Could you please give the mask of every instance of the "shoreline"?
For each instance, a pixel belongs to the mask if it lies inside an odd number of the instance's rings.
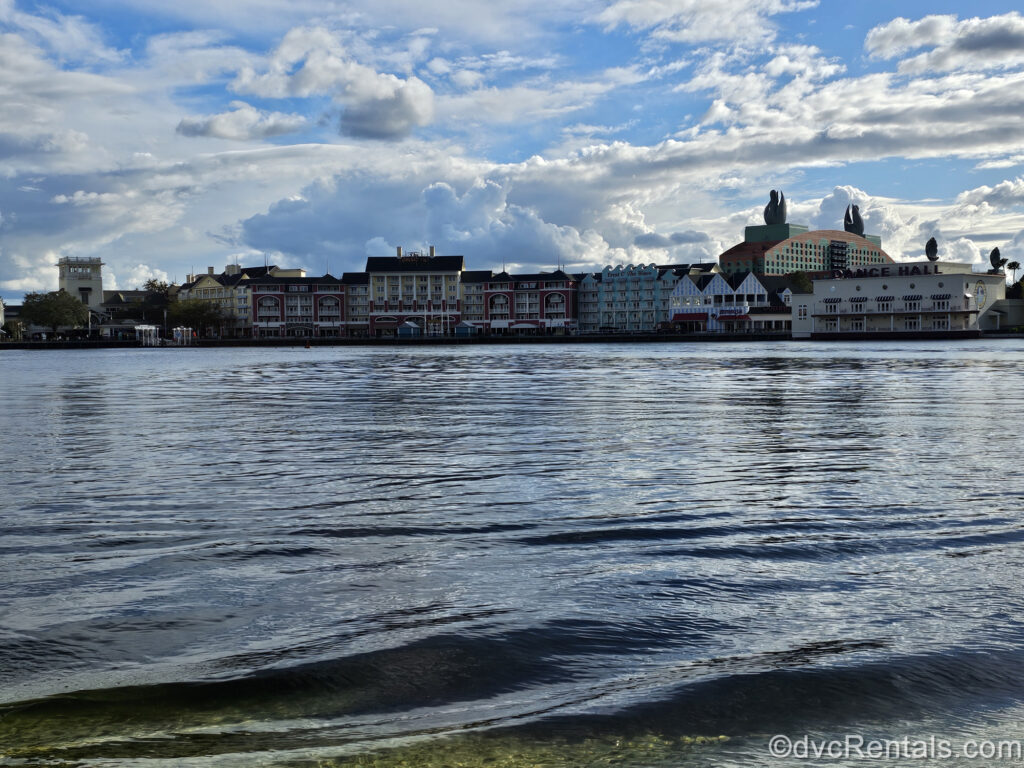
[[[846,338],[829,338],[793,339],[789,333],[697,334],[595,334],[560,336],[487,336],[465,337],[377,338],[342,338],[204,339],[187,346],[166,345],[160,346],[143,346],[136,340],[115,341],[105,340],[83,340],[0,342],[0,350],[137,349],[142,350],[248,347],[305,347],[308,343],[310,347],[352,346],[357,347],[405,347],[482,345],[630,343],[648,344],[652,343],[765,342],[812,342],[828,341],[837,342],[941,340],[962,341],[968,337],[926,332],[903,336],[892,334],[860,334]],[[991,339],[1024,338],[1024,333],[984,333],[971,339]]]

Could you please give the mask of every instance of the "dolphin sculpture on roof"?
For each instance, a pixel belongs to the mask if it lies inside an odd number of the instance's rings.
[[[782,224],[786,223],[787,214],[787,210],[785,198],[781,191],[770,190],[770,201],[764,210],[764,220],[767,225]]]
[[[925,251],[927,258],[931,261],[935,261],[938,259],[937,244],[936,240],[933,236],[926,243]]]
[[[864,223],[860,215],[858,205],[848,205],[844,218],[844,230],[862,237],[864,234]]]

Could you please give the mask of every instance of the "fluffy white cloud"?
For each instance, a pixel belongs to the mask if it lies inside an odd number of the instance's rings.
[[[268,57],[263,72],[250,65],[244,66],[230,87],[237,92],[272,98],[305,97],[316,95],[330,95],[344,107],[340,125],[343,134],[361,137],[388,139],[405,138],[417,127],[429,124],[434,115],[434,93],[420,78],[412,77],[404,80],[392,74],[383,74],[352,59],[336,35],[324,27],[290,29],[275,51]]]
[[[899,18],[870,30],[865,42],[865,48],[873,58],[888,59],[922,48],[932,49],[899,63],[900,72],[913,73],[959,70],[982,70],[1018,66],[1024,63],[1024,17],[1016,11],[999,16],[959,20],[954,16],[929,16],[916,21]]]
[[[978,206],[987,205],[1002,208],[1020,207],[1024,206],[1024,178],[1019,177],[1012,180],[1005,180],[994,186],[982,186],[960,193],[955,200],[958,205],[971,206]]]
[[[285,134],[299,130],[307,124],[305,117],[295,114],[286,114],[278,112],[269,113],[255,108],[244,102],[236,101],[231,103],[231,111],[209,116],[183,118],[179,123],[176,130],[180,134],[187,136],[202,136],[238,140],[247,140],[260,139]]]

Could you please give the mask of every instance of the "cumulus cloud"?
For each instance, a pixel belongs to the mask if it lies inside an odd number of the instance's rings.
[[[1024,207],[1024,178],[1019,177],[1013,180],[1005,180],[994,186],[982,186],[960,193],[957,197],[955,202],[959,205],[970,206],[978,206],[987,205],[999,208]]]
[[[306,118],[300,115],[275,112],[269,113],[255,108],[245,102],[235,101],[231,103],[232,111],[201,117],[185,117],[179,123],[176,130],[181,135],[195,137],[199,136],[238,140],[248,140],[261,139],[293,132],[302,129],[306,124]]]
[[[430,124],[434,115],[434,98],[432,90],[418,78],[412,77],[405,81],[388,76],[392,89],[377,96],[359,98],[344,109],[340,122],[341,133],[355,137],[392,140],[404,138],[410,135],[415,128]]]
[[[429,124],[434,113],[434,93],[428,85],[416,77],[402,79],[394,75],[381,73],[352,59],[336,35],[324,27],[290,29],[277,48],[266,60],[264,71],[258,72],[254,66],[244,66],[230,87],[237,92],[272,98],[303,97],[328,94],[344,107],[340,125],[342,133],[353,136],[383,139],[393,139],[406,137],[417,127]]]
[[[865,49],[872,58],[889,59],[922,48],[932,49],[899,63],[899,71],[907,73],[960,70],[981,70],[1018,66],[1024,63],[1024,17],[1016,11],[998,16],[960,20],[951,15],[927,16],[915,22],[901,17],[872,29],[865,40]]]

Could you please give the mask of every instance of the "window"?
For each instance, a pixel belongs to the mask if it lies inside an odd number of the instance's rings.
[[[904,319],[904,330],[911,331],[915,331],[920,329],[920,323],[919,318],[915,317],[909,317]]]
[[[920,311],[920,301],[906,301],[906,311]]]
[[[798,308],[798,320],[807,320],[807,305],[800,305]]]

